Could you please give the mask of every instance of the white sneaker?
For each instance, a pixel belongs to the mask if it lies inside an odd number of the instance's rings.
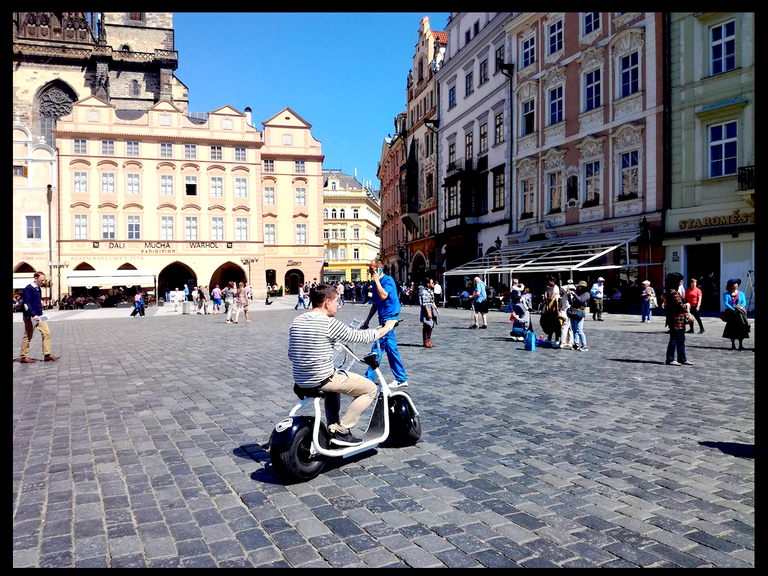
[[[408,381],[407,380],[402,382],[395,380],[391,385],[390,383],[390,388],[394,388],[403,387],[408,385]]]

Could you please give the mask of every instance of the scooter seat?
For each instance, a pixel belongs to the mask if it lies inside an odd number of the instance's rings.
[[[326,392],[317,388],[313,388],[301,387],[295,383],[293,390],[296,395],[302,400],[308,397],[318,397],[323,398],[326,396]]]

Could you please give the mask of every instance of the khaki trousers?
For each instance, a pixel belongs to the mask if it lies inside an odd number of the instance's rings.
[[[51,354],[50,331],[48,327],[47,321],[41,321],[35,326],[30,318],[24,317],[25,333],[22,339],[21,348],[21,358],[28,358],[29,352],[29,345],[34,333],[35,327],[39,330],[42,336],[43,353],[47,356]]]
[[[320,389],[331,394],[326,395],[325,402],[326,419],[330,432],[338,431],[342,433],[346,433],[355,426],[376,395],[377,387],[373,382],[360,375],[337,371],[329,382],[323,385]],[[340,394],[344,394],[355,398],[350,404],[344,417],[339,425],[339,415],[341,400]]]

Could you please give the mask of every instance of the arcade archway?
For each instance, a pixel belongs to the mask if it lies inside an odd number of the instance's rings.
[[[298,289],[300,285],[303,285],[304,281],[304,275],[302,271],[298,269],[291,269],[286,272],[284,287],[285,285],[286,294],[298,294]]]
[[[234,281],[237,287],[240,282],[247,283],[247,275],[245,271],[241,266],[230,261],[223,264],[218,268],[216,270],[211,277],[209,288],[213,289],[217,284],[222,291],[229,282]]]
[[[196,273],[188,266],[180,262],[173,262],[164,268],[158,276],[158,286],[159,294],[165,297],[170,291],[176,289],[183,291],[185,285],[189,286],[190,294],[197,283]]]
[[[425,280],[426,274],[426,262],[424,258],[421,254],[417,254],[414,258],[411,265],[411,279],[417,286]]]

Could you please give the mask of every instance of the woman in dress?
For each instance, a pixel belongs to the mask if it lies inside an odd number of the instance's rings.
[[[750,327],[747,319],[746,302],[745,294],[739,290],[741,279],[730,279],[727,284],[725,293],[723,297],[723,302],[726,309],[722,317],[727,321],[723,334],[723,338],[731,339],[732,345],[731,350],[736,350],[735,341],[739,340],[739,346],[738,350],[746,350],[743,346],[743,339],[749,338]]]
[[[642,301],[642,318],[641,322],[650,322],[652,315],[651,298],[655,298],[655,292],[649,280],[645,280],[643,283],[643,289],[641,293]]]
[[[588,351],[586,339],[583,329],[584,321],[584,309],[591,297],[586,281],[580,281],[577,286],[575,293],[571,290],[568,291],[575,296],[571,300],[570,312],[568,316],[570,319],[574,337],[573,350]],[[581,342],[581,346],[579,348],[579,342]]]
[[[236,295],[235,302],[236,308],[235,319],[235,323],[238,324],[239,316],[240,312],[243,311],[245,315],[246,322],[251,322],[248,318],[248,295],[247,291],[243,282],[240,282]]]

